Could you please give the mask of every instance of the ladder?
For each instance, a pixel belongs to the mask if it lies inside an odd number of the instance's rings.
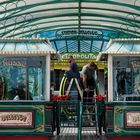
[[[72,92],[74,92],[78,91],[79,94],[82,100],[83,92],[84,91],[82,91],[78,81],[77,78],[72,78],[69,83],[69,87],[68,85],[67,89],[65,89],[67,81],[67,77],[64,75],[61,81],[59,91],[59,95],[69,95],[69,93],[70,93],[73,82],[75,82],[76,86],[75,90],[76,89],[77,90]]]
[[[86,92],[85,94],[88,96],[83,96],[82,103],[83,101],[83,109],[82,113],[83,111],[81,118],[82,116],[82,131],[88,131],[89,126],[91,128],[93,128],[89,130],[94,130],[96,135],[99,136],[99,131],[98,118],[97,105],[96,98],[92,97],[89,97],[89,94],[92,92],[94,92],[95,94],[92,95],[96,96],[96,91],[95,93],[94,90],[89,90],[84,92]]]
[[[66,95],[70,95],[68,94],[70,93],[73,82],[75,82],[76,88],[77,89],[79,94],[80,94],[81,100],[83,96],[83,93],[78,82],[77,78],[72,78],[68,87],[66,91]],[[74,92],[76,91],[71,91]]]
[[[78,114],[77,118],[78,136],[78,140],[80,140],[83,131],[88,131],[89,127],[91,129],[89,130],[95,131],[96,136],[99,136],[98,118],[97,108],[96,99],[94,97],[90,98],[91,102],[89,102],[89,99],[88,94],[87,92],[87,97],[84,97],[83,94],[84,91],[81,89],[78,81],[77,78],[72,78],[69,83],[67,87],[65,89],[66,82],[68,77],[64,76],[61,82],[60,87],[61,95],[69,95],[71,91],[72,92],[78,92],[81,98]],[[75,106],[71,104],[68,106],[66,106],[66,110],[63,106],[63,112],[67,113],[68,114],[73,114],[70,112],[72,111],[68,109],[71,108],[77,112],[77,111],[76,107],[72,107]],[[76,91],[72,91],[72,84],[75,83]],[[93,95],[96,95],[96,91],[95,94]],[[92,91],[87,91],[90,92]]]

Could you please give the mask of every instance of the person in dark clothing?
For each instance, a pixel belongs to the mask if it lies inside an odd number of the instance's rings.
[[[67,80],[67,84],[66,89],[67,89],[70,83],[72,78],[74,79],[78,79],[77,80],[80,87],[80,75],[77,64],[75,62],[71,62],[70,65],[70,70],[66,71],[65,76],[66,74]],[[70,89],[70,93],[69,94],[72,100],[79,99],[80,99],[80,98],[77,86],[75,81],[73,81],[73,82]]]
[[[80,78],[80,74],[78,70],[78,67],[76,63],[71,63],[70,66],[70,70],[66,71],[66,74],[69,81],[72,79],[70,78],[75,78],[79,79]]]

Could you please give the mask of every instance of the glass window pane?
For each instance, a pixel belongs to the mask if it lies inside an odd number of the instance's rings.
[[[140,57],[138,56],[117,56],[113,57],[113,91],[114,95],[113,96],[115,102],[117,100],[122,101],[139,101],[140,99]]]
[[[44,92],[44,84],[43,84],[45,80],[43,77],[45,77],[45,69],[44,71],[45,65],[45,61],[44,57],[1,57],[0,60],[0,100],[37,100],[44,99],[43,94],[44,96],[43,90]]]

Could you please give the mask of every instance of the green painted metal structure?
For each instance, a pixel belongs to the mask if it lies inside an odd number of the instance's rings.
[[[51,41],[54,47],[57,50],[61,52],[99,52],[103,50],[107,43],[110,38],[121,37],[139,37],[140,27],[139,22],[140,24],[140,15],[139,11],[140,7],[140,1],[138,0],[103,0],[42,0],[36,0],[32,1],[28,0],[0,0],[0,37],[30,37],[34,36],[41,37],[48,37]],[[78,30],[75,38],[73,34],[66,36],[68,37],[59,38],[56,36],[57,32],[64,30],[68,31],[71,30]],[[80,30],[97,31],[102,31],[102,37],[94,36],[94,37],[90,34],[80,34]],[[96,40],[102,42],[101,45],[95,44]],[[87,45],[89,49],[84,49]],[[61,48],[58,44],[62,44]],[[75,47],[76,45],[76,49],[70,49]],[[62,43],[65,42],[65,45]]]
[[[138,38],[130,38],[128,39],[113,39],[109,42],[107,47],[105,51],[101,52],[98,56],[99,61],[100,60],[104,59],[102,60],[108,59],[108,90],[106,106],[106,135],[109,136],[115,137],[120,136],[122,136],[127,139],[128,137],[133,136],[140,136],[140,106],[139,89],[140,85],[138,84],[140,79],[136,78],[139,76],[140,66],[139,62],[140,56],[140,48],[139,50],[140,43],[140,39]],[[133,140],[133,137],[129,138]],[[122,82],[124,79],[125,83]],[[127,70],[129,69],[130,71]],[[129,83],[128,81],[129,78]]]
[[[140,132],[139,134],[140,129],[138,125],[137,126],[130,124],[132,125],[128,125],[130,120],[128,120],[127,113],[135,113],[135,117],[138,119],[139,119],[139,115],[138,117],[136,113],[139,112],[140,108],[140,103],[138,102],[109,102],[111,103],[107,103],[107,108],[106,113],[107,111],[106,115],[107,113],[106,120],[107,125],[106,134],[108,136],[139,136]],[[134,122],[136,122],[140,120],[134,120]]]
[[[85,131],[89,131],[87,130],[82,128],[92,128],[95,133],[96,136],[102,135],[102,127],[104,132],[105,130],[105,105],[104,100],[98,101],[96,103],[94,99],[93,99],[94,101],[90,102],[71,100],[63,100],[57,101],[55,102],[56,106],[56,113],[57,111],[56,122],[57,134],[59,134],[61,128],[77,128],[77,140],[81,140],[82,132]],[[89,109],[90,107],[90,112],[86,112],[87,106],[87,104]],[[93,120],[90,118],[94,118]],[[92,123],[93,122],[95,123]]]
[[[122,38],[140,37],[140,0],[32,0],[0,0],[0,37],[4,38],[14,37],[12,38],[29,37],[48,37],[50,40],[54,48],[61,53],[70,52],[100,52],[104,50],[110,38]],[[32,132],[25,132],[21,127],[20,129],[14,128],[8,128],[0,129],[0,131],[6,131],[0,134],[12,134],[11,131],[16,131],[21,129],[22,133],[15,132],[18,135],[26,134],[31,135],[51,135],[54,128],[52,117],[53,115],[51,109],[45,110],[47,103],[45,102],[13,102],[9,104],[9,102],[3,102],[0,106],[2,110],[14,110],[18,111],[18,106],[20,110],[33,110],[36,120],[33,128],[24,129]],[[137,135],[139,132],[139,128],[126,128],[124,124],[126,123],[120,121],[124,120],[125,112],[130,109],[135,111],[139,110],[139,104],[131,103],[114,103],[107,104],[111,106],[108,113],[107,122],[110,123],[107,128],[107,135],[131,135],[131,130],[135,130],[132,135]],[[81,127],[79,123],[79,133],[81,133]],[[48,124],[49,128],[46,128],[48,122],[53,124]],[[79,140],[82,135],[78,135]],[[39,129],[41,125],[43,129]],[[44,117],[47,120],[43,121]],[[42,114],[42,112],[47,114]],[[80,111],[80,116],[82,113]],[[80,123],[82,121],[79,119]]]
[[[54,105],[52,104],[54,103],[44,101],[40,102],[41,101],[36,101],[32,102],[32,101],[8,102],[1,101],[0,110],[1,113],[5,113],[5,117],[4,114],[2,119],[1,117],[1,122],[0,135],[44,135],[51,136],[52,134],[52,115],[53,116],[50,111],[51,110],[45,107],[50,106]],[[22,113],[20,112],[25,112],[32,113],[32,124],[29,126],[22,126],[22,118],[24,115],[23,113],[23,116],[18,114],[18,113]],[[18,123],[20,124],[17,128],[17,125],[15,124],[11,126],[2,126],[2,122],[6,122],[8,120],[13,120],[15,119],[20,122]],[[14,114],[12,113],[16,113],[16,115]],[[7,111],[7,116],[6,114]],[[49,116],[50,114],[51,116]]]

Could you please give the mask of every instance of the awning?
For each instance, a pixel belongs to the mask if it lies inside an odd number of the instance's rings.
[[[108,54],[115,55],[140,55],[140,38],[131,38],[129,39],[114,39],[110,40],[106,48],[102,53],[101,51],[97,57],[97,61],[100,60],[108,58],[106,57]]]
[[[121,36],[124,34],[134,35],[135,36],[140,37],[140,25],[139,27],[140,19],[140,1],[138,0],[0,0],[0,15],[1,19],[0,26],[0,37],[21,37],[31,35],[35,35],[42,32],[46,31],[50,31],[66,29],[77,29],[79,33],[79,31],[83,29],[91,29],[104,30],[118,32]]]
[[[21,55],[28,56],[46,56],[48,54],[56,54],[56,50],[52,48],[50,43],[48,39],[46,38],[42,39],[34,38],[35,39],[31,38],[0,38],[0,55],[12,55],[16,56],[14,55],[23,56]]]

